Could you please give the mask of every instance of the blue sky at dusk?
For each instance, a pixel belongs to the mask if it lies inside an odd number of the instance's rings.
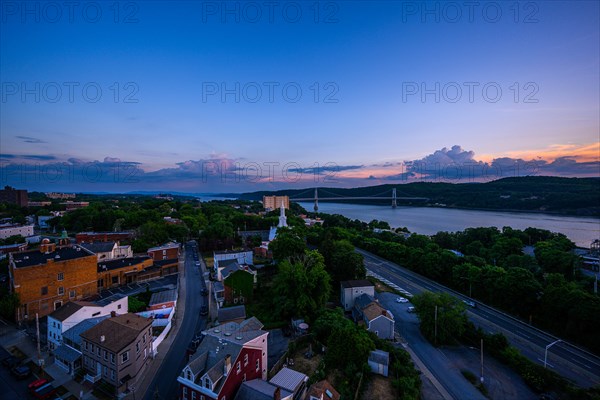
[[[441,172],[446,165],[463,166],[463,174],[453,180],[480,180],[529,173],[568,176],[599,176],[600,89],[600,7],[597,1],[482,2],[472,10],[462,2],[343,1],[333,2],[264,2],[141,1],[137,2],[81,2],[70,11],[63,3],[31,2],[4,2],[0,4],[0,183],[36,190],[128,191],[153,190],[192,192],[234,192],[303,186],[359,186],[424,179],[450,179]]]

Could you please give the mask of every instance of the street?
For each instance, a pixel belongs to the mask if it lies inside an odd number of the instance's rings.
[[[523,355],[537,363],[543,364],[545,346],[553,342],[558,338],[507,315],[493,308],[477,302],[478,308],[468,308],[467,315],[476,325],[480,326],[487,332],[496,333],[501,332],[509,339],[510,343],[521,351]],[[596,356],[566,342],[561,342],[551,348],[548,358],[551,363],[550,367],[562,376],[582,387],[589,387],[600,384],[600,359]],[[469,298],[406,269],[365,251],[357,249],[359,253],[363,255],[366,268],[402,287],[414,295],[427,290],[434,292],[447,292],[465,301]]]

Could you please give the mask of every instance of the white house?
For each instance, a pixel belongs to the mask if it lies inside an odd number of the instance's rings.
[[[0,239],[5,239],[11,236],[20,235],[24,237],[34,236],[34,225],[23,225],[8,223],[10,224],[6,224],[0,225]]]
[[[220,261],[232,260],[236,260],[240,264],[253,265],[253,254],[252,250],[244,250],[238,251],[227,250],[223,251],[216,251],[213,253],[214,261],[214,269],[217,273]]]
[[[130,245],[125,245],[121,246],[118,242],[95,242],[93,243],[81,243],[80,246],[84,248],[97,255],[98,262],[112,260],[116,259],[121,258],[133,257],[132,249]]]
[[[375,287],[373,283],[368,280],[351,280],[349,281],[344,281],[340,282],[341,286],[341,296],[340,300],[343,307],[345,311],[349,311],[354,307],[355,299],[363,294],[373,297],[375,296]]]
[[[63,343],[63,333],[83,321],[87,319],[110,315],[113,311],[116,314],[124,314],[128,312],[128,296],[119,296],[116,300],[109,301],[87,302],[83,301],[73,302],[69,302],[59,308],[48,316],[48,324],[47,335],[49,350],[54,350]]]

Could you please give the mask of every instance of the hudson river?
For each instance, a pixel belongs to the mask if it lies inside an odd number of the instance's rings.
[[[570,239],[575,242],[577,246],[588,248],[593,240],[600,238],[600,218],[578,217],[531,213],[522,213],[425,207],[398,207],[394,209],[389,206],[359,205],[355,204],[322,202],[319,206],[319,212],[331,214],[340,214],[349,218],[369,222],[374,219],[386,221],[394,228],[401,227],[406,227],[412,232],[428,235],[432,235],[440,231],[461,231],[469,227],[485,227],[494,226],[500,228],[507,226],[517,229],[523,230],[529,227],[544,229],[565,234]],[[309,211],[313,211],[313,203],[301,202],[302,206]]]

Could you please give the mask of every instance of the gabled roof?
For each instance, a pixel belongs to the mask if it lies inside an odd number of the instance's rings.
[[[116,242],[112,242],[108,241],[110,242],[105,242],[83,243],[79,245],[93,253],[97,254],[98,253],[109,252],[113,250],[116,245]]]
[[[74,314],[84,306],[75,302],[68,302],[63,305],[49,315],[51,317],[61,322],[65,320]]]
[[[81,343],[81,339],[80,335],[84,332],[90,329],[95,326],[102,321],[110,317],[108,315],[106,316],[86,319],[70,328],[62,334],[63,338],[69,340],[75,344],[80,345]]]
[[[272,400],[276,398],[275,394],[278,389],[281,394],[278,398],[285,398],[293,394],[284,390],[283,391],[278,387],[268,382],[258,379],[254,379],[252,380],[243,382],[238,391],[235,397],[235,400]]]
[[[307,399],[310,399],[310,396],[317,397],[315,398],[326,400],[340,400],[340,395],[330,383],[326,380],[321,381],[317,382],[310,386],[307,393]]]
[[[362,310],[362,312],[366,320],[371,321],[379,316],[383,316],[392,320],[394,319],[390,312],[377,303],[375,302],[370,304]]]
[[[224,340],[214,336],[207,335],[203,339],[188,365],[195,377],[195,383],[202,384],[201,379],[206,374],[215,386],[215,393],[219,392],[224,380],[221,380],[224,374],[224,360],[227,355],[231,355],[231,361],[232,365],[237,358],[242,348],[242,345]]]
[[[365,293],[363,293],[355,299],[355,301],[354,306],[361,310],[370,304],[376,301],[375,300],[372,296],[371,296]]]
[[[364,279],[362,280],[357,280],[341,281],[340,283],[342,288],[350,288],[369,287],[374,287],[374,285],[371,281]]]
[[[69,362],[73,362],[77,360],[77,359],[82,356],[80,352],[74,349],[69,346],[63,344],[63,345],[58,346],[54,351],[54,356]]]

